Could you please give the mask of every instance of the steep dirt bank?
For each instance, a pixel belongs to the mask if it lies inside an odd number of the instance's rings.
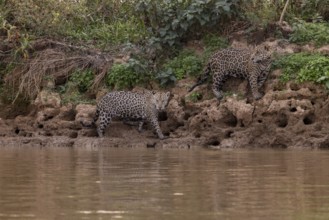
[[[161,141],[146,127],[143,133],[138,133],[137,127],[126,125],[119,121],[111,124],[108,129],[105,138],[97,138],[95,128],[86,128],[81,125],[82,121],[86,122],[91,120],[95,110],[94,105],[61,106],[59,97],[55,93],[43,91],[35,102],[35,109],[27,116],[19,116],[14,119],[8,120],[0,119],[0,146],[39,146],[92,147],[96,146],[109,147],[154,147],[177,148],[194,148],[199,147],[222,148],[260,147],[283,148],[305,147],[310,148],[329,148],[329,100],[326,92],[322,87],[311,84],[298,85],[293,83],[282,85],[277,78],[278,72],[273,72],[265,87],[265,95],[260,101],[253,101],[245,81],[233,80],[227,83],[226,90],[234,91],[241,95],[231,95],[226,97],[220,103],[214,98],[194,103],[190,101],[186,90],[192,82],[188,80],[180,81],[172,91],[173,96],[167,108],[167,114],[160,114],[161,126],[165,135],[169,135],[168,139]],[[195,89],[205,97],[212,96],[207,84]]]
[[[266,82],[264,90],[265,95],[260,101],[253,101],[246,81],[236,79],[230,80],[226,83],[224,90],[228,91],[228,95],[220,102],[214,99],[209,85],[202,85],[193,91],[202,95],[202,99],[196,102],[191,102],[191,93],[187,93],[188,88],[194,83],[192,79],[181,80],[171,89],[172,97],[168,106],[166,114],[160,114],[160,124],[165,135],[170,138],[160,141],[146,126],[141,134],[137,131],[137,127],[126,125],[121,122],[113,122],[109,127],[104,138],[97,138],[95,128],[84,128],[80,122],[90,122],[95,112],[95,106],[81,104],[76,106],[70,105],[62,105],[62,100],[58,94],[46,89],[40,92],[32,107],[24,114],[11,119],[0,118],[0,146],[38,146],[42,147],[55,146],[78,147],[134,147],[195,148],[199,147],[218,148],[251,148],[255,147],[268,148],[329,148],[329,101],[327,92],[321,85],[288,83],[284,84],[279,81],[280,71],[273,71]],[[275,47],[277,53],[294,52],[311,49],[306,47],[288,46],[280,46],[276,41],[267,43]],[[232,46],[242,46],[233,42]]]

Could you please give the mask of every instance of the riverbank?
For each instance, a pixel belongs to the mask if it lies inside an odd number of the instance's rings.
[[[126,125],[119,121],[115,121],[109,125],[104,138],[97,138],[96,128],[87,128],[81,125],[90,123],[95,113],[95,105],[89,104],[82,104],[74,105],[63,101],[63,97],[53,89],[53,84],[45,84],[43,88],[34,101],[24,108],[1,105],[0,130],[0,146],[34,146],[47,147],[54,146],[77,147],[144,147],[175,148],[193,148],[202,147],[219,149],[228,148],[301,148],[324,149],[329,148],[329,103],[328,92],[324,85],[312,83],[296,83],[292,81],[285,83],[280,80],[281,70],[273,70],[262,89],[264,96],[258,101],[253,100],[247,80],[231,79],[224,86],[225,97],[220,102],[212,95],[210,83],[199,86],[192,93],[188,93],[188,89],[195,83],[195,79],[189,78],[179,80],[174,87],[165,90],[171,92],[171,99],[167,107],[167,112],[158,116],[163,133],[169,138],[160,141],[146,125],[143,132],[139,133],[136,126]],[[278,40],[264,42],[274,54],[289,54],[304,51],[312,51],[318,53],[329,54],[328,46],[316,49],[310,46],[299,46],[295,44],[286,44]],[[246,42],[233,41],[231,47],[247,47]],[[100,90],[96,95],[99,99],[106,91]],[[154,85],[156,90],[162,89]],[[11,113],[15,117],[10,117]]]
[[[94,105],[81,104],[76,106],[71,105],[61,106],[56,101],[56,94],[44,92],[37,100],[38,106],[26,116],[19,116],[14,119],[0,120],[1,146],[77,147],[123,147],[190,148],[204,147],[209,148],[305,148],[329,148],[329,142],[329,101],[326,90],[322,86],[311,84],[298,84],[294,83],[282,84],[278,79],[279,72],[274,71],[268,80],[264,90],[265,95],[261,100],[253,101],[246,81],[240,80],[230,80],[225,87],[225,91],[230,91],[235,93],[227,96],[219,103],[215,98],[192,102],[189,97],[186,88],[194,82],[190,79],[180,81],[171,91],[172,97],[167,108],[167,114],[161,114],[159,118],[161,128],[168,139],[162,140],[157,139],[156,135],[146,126],[143,132],[139,133],[136,126],[126,125],[119,121],[111,123],[104,138],[97,138],[96,129],[83,127],[81,122],[85,123],[92,120],[95,109]],[[195,90],[199,93],[211,97],[210,85],[203,85]]]

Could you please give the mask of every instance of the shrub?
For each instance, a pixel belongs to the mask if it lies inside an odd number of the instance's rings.
[[[266,27],[269,23],[273,22],[278,20],[281,11],[279,10],[283,8],[283,2],[281,1],[271,1],[249,0],[241,0],[239,7],[242,13],[240,15],[254,26]]]
[[[64,85],[61,85],[56,88],[57,92],[61,95],[61,99],[63,104],[71,103],[72,104],[83,104],[81,103],[88,104],[95,104],[95,100],[94,98],[90,99],[86,94],[80,92],[78,87],[77,87],[75,82],[69,81]]]
[[[281,76],[281,80],[285,82],[289,80],[295,80],[298,82],[303,82],[307,81],[323,83],[327,85],[329,78],[329,58],[325,56],[318,54],[299,53],[295,54],[284,56],[280,58],[274,62],[274,68],[280,68],[283,70],[283,74]]]
[[[173,71],[171,68],[168,68],[168,69],[161,71],[160,71],[156,77],[156,78],[159,82],[162,87],[166,87],[175,83],[176,81],[177,80]]]
[[[321,78],[324,76],[327,77],[329,76],[329,58],[324,56],[319,55],[315,57],[307,62],[300,71],[298,75],[297,80],[301,82],[307,81],[311,81],[316,82]]]
[[[202,62],[200,58],[192,52],[190,51],[182,51],[178,56],[164,64],[164,68],[167,69],[171,69],[178,80],[182,79],[187,76],[194,76],[198,74],[202,69]]]
[[[201,93],[196,92],[192,92],[188,97],[189,100],[193,102],[196,102],[201,100],[203,96],[202,95]]]
[[[91,87],[91,86],[95,77],[93,70],[87,69],[85,70],[78,70],[71,74],[70,78],[69,79],[64,85],[60,85],[56,87],[56,91],[61,95],[63,103],[65,104],[68,103],[76,104],[85,103],[93,103],[95,99],[90,99],[89,94],[87,93]],[[52,79],[47,79],[50,80],[54,80]]]
[[[92,70],[85,70],[81,71],[79,70],[75,72],[70,76],[70,80],[74,86],[75,85],[77,87],[79,92],[82,93],[87,92],[93,83],[94,78],[94,74]]]
[[[315,45],[319,46],[327,44],[329,44],[329,24],[327,23],[313,23],[299,22],[294,24],[293,29],[294,27],[294,31],[291,36],[290,41],[296,43],[307,43],[311,42],[315,43]]]
[[[95,23],[79,27],[74,24],[72,24],[63,30],[63,34],[76,40],[81,40],[86,41],[93,40],[93,43],[98,45],[102,47],[109,45],[115,45],[129,42],[134,43],[138,43],[146,39],[148,35],[147,31],[145,27],[141,21],[132,16],[128,19],[118,19],[108,24],[106,23]]]
[[[106,84],[111,87],[114,87],[118,89],[122,89],[131,88],[139,84],[141,84],[147,82],[151,77],[152,76],[148,73],[148,69],[146,64],[136,59],[130,58],[132,59],[129,59],[128,63],[120,64],[114,64],[107,76],[106,79]]]
[[[133,14],[133,10],[136,3],[131,1],[119,2],[114,0],[102,1],[65,1],[43,0],[9,0],[0,2],[0,25],[6,19],[11,23],[16,25],[19,29],[28,31],[31,35],[38,36],[44,36],[59,37],[64,36],[69,39],[81,41],[81,40],[89,42],[97,46],[104,46],[129,42],[137,43],[145,39],[148,33],[141,19]]]
[[[137,12],[142,16],[146,26],[150,27],[151,30],[154,37],[150,39],[152,44],[168,47],[179,45],[181,40],[189,37],[190,33],[194,36],[199,33],[207,27],[211,27],[223,20],[232,14],[234,5],[239,1],[237,0],[228,0],[206,1],[195,0],[183,1],[174,1],[162,0],[158,1],[152,0],[140,0],[137,5]]]
[[[212,51],[224,48],[227,48],[229,45],[228,39],[227,39],[223,37],[214,35],[209,35],[208,33],[202,40],[202,41],[206,48],[212,50]]]
[[[228,39],[224,38],[225,37],[217,36],[212,34],[210,35],[206,35],[202,40],[203,43],[205,47],[205,50],[203,54],[203,62],[207,62],[210,56],[217,50],[229,47],[229,44]]]
[[[320,18],[328,21],[329,17],[329,0],[306,0],[308,1],[303,1],[302,4],[298,4],[299,6],[295,7],[294,13],[299,17],[300,17],[305,20],[312,20]]]

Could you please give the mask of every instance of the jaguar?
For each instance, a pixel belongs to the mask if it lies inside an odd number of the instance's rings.
[[[267,78],[270,71],[271,62],[271,55],[266,47],[261,47],[259,46],[254,49],[244,48],[229,48],[220,50],[216,52],[212,55],[205,68],[202,75],[198,79],[196,83],[189,89],[189,92],[193,91],[194,88],[206,82],[212,72],[213,78],[212,90],[215,96],[218,100],[222,100],[223,96],[222,88],[224,84],[229,77],[238,77],[247,79],[251,88],[252,94],[255,100],[259,100],[263,95],[258,91],[263,85]]]
[[[163,134],[159,125],[158,118],[158,114],[160,111],[164,111],[169,101],[170,96],[170,92],[158,92],[147,90],[141,92],[121,91],[116,91],[110,92],[105,95],[101,99],[97,104],[96,111],[92,124],[96,125],[97,119],[98,121],[97,132],[99,137],[103,137],[107,127],[114,118],[123,120],[124,122],[135,121],[139,121],[139,126],[138,130],[141,131],[143,126],[144,122],[148,122],[153,128],[157,134],[160,140],[165,138]]]

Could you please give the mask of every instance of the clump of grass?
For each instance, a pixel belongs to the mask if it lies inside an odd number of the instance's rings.
[[[294,43],[301,43],[301,44],[313,42],[316,46],[320,46],[324,45],[329,44],[329,24],[327,23],[317,23],[297,22],[299,23],[295,23],[293,27],[294,31],[291,36],[290,41]]]
[[[183,51],[176,57],[164,64],[164,69],[166,70],[171,69],[177,80],[183,79],[187,76],[196,76],[202,69],[203,64],[201,59],[192,51],[188,50],[184,50],[186,51]]]
[[[273,67],[276,68],[280,68],[284,71],[281,76],[281,81],[286,82],[290,80],[294,80],[301,83],[302,82],[308,81],[317,83],[321,83],[325,84],[329,89],[329,57],[320,54],[300,53],[288,55],[279,58],[274,62]]]
[[[130,59],[129,59],[127,63],[118,64],[114,64],[110,71],[108,73],[106,77],[106,83],[109,87],[113,87],[117,89],[129,89],[137,85],[145,83],[149,81],[151,77],[147,64],[137,59],[132,58]]]
[[[201,100],[203,96],[202,95],[201,93],[197,92],[193,92],[187,97],[188,99],[189,100],[195,103],[196,102]]]

